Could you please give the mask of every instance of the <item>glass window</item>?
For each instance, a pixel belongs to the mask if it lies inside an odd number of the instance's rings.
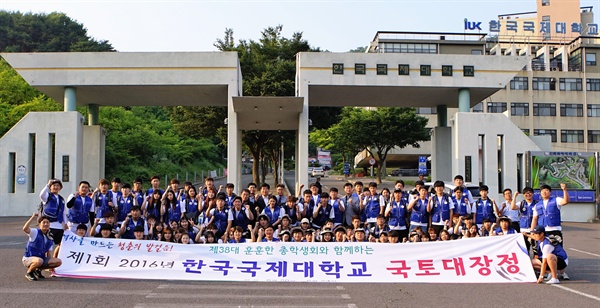
[[[528,90],[528,77],[515,77],[511,80],[510,85],[510,89],[513,90]]]
[[[594,53],[586,53],[586,65],[591,66],[595,66],[596,64],[596,54]]]
[[[483,51],[479,49],[472,49],[471,51],[471,55],[483,55]]]
[[[600,130],[588,130],[588,143],[600,143]]]
[[[533,115],[536,116],[556,116],[556,104],[552,103],[551,104],[547,103],[534,103],[533,106]]]
[[[416,114],[437,114],[437,108],[435,107],[420,107],[416,108]]]
[[[507,105],[506,103],[496,102],[488,102],[487,105],[487,112],[490,113],[501,113],[507,110]]]
[[[551,137],[551,142],[557,142],[557,131],[554,129],[534,129],[534,134],[535,136],[550,135]]]
[[[600,104],[588,104],[587,109],[587,116],[590,117],[600,117]]]
[[[511,103],[511,115],[514,116],[529,116],[529,110],[528,103]]]
[[[543,6],[549,6],[550,4],[550,0],[543,0],[541,1],[542,5]]]
[[[481,102],[477,104],[472,108],[472,112],[477,113],[483,113],[483,102]]]
[[[383,43],[383,47],[382,49],[384,53],[415,53],[436,54],[437,52],[437,44],[430,44],[408,43]]]
[[[566,143],[584,143],[584,131],[582,130],[561,130],[561,142]]]
[[[586,81],[586,87],[587,91],[600,91],[600,79],[598,79],[588,78]]]
[[[560,104],[560,115],[563,117],[583,117],[583,104]]]
[[[560,91],[582,91],[582,79],[580,78],[560,78],[559,80],[560,86],[559,84]]]
[[[528,136],[530,135],[530,130],[528,129],[521,129],[524,134]]]
[[[532,80],[532,86],[533,90],[555,90],[555,82],[554,78],[544,77],[533,77]]]

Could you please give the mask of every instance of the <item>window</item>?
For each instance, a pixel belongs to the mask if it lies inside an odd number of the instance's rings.
[[[600,91],[600,79],[594,79],[588,78],[586,81],[586,87],[587,91]]]
[[[560,78],[559,81],[559,85],[560,91],[582,91],[582,79],[580,78]]]
[[[481,102],[477,104],[472,108],[472,112],[477,113],[483,113],[483,102]]]
[[[587,109],[587,116],[590,117],[600,117],[600,104],[588,104]]]
[[[514,116],[529,116],[529,110],[528,103],[511,103],[511,115]]]
[[[437,114],[437,108],[435,107],[420,107],[416,108],[416,114]]]
[[[510,85],[510,89],[513,90],[528,90],[528,77],[515,77],[511,80]]]
[[[528,136],[530,135],[530,130],[528,129],[521,129],[524,134]]]
[[[544,77],[533,77],[532,80],[532,86],[533,90],[555,90],[555,80],[554,78]]]
[[[471,55],[483,55],[483,51],[480,49],[472,49],[471,51]]]
[[[551,104],[547,103],[534,103],[533,106],[533,115],[536,116],[556,116],[556,104],[552,103]]]
[[[534,129],[534,135],[537,136],[550,135],[551,137],[551,142],[557,142],[557,131],[554,129]]]
[[[596,54],[594,53],[586,53],[586,65],[591,66],[595,66],[596,64]]]
[[[543,0],[541,1],[542,5],[543,6],[549,6],[550,4],[550,0]]]
[[[382,43],[379,50],[383,53],[422,53],[437,54],[437,46],[436,44],[400,43]]]
[[[505,103],[498,103],[488,102],[487,105],[487,112],[490,113],[501,113],[507,110],[507,104]]]
[[[600,143],[600,130],[588,130],[588,143]]]
[[[566,143],[584,143],[584,131],[582,130],[561,130],[561,142]]]
[[[560,104],[560,116],[563,117],[583,117],[583,104]]]

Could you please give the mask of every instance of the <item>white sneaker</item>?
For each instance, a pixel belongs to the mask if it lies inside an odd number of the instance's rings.
[[[570,278],[567,274],[566,272],[561,275],[563,280],[570,280]]]
[[[556,278],[552,278],[545,283],[547,284],[558,284],[561,282]]]

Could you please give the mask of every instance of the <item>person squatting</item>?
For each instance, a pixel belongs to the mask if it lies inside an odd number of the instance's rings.
[[[270,185],[250,183],[236,195],[234,184],[216,187],[212,178],[206,178],[202,187],[198,189],[188,181],[181,187],[178,179],[172,179],[163,191],[158,176],[151,177],[151,188],[143,191],[141,179],[135,178],[132,186],[115,177],[111,182],[105,179],[100,180],[96,189],[90,193],[90,184],[85,181],[80,182],[77,190],[64,199],[59,193],[62,188],[61,180],[51,179],[40,195],[43,207],[27,221],[23,229],[30,237],[22,263],[27,269],[26,279],[31,280],[43,279],[41,269],[51,269],[60,266],[61,262],[57,257],[64,230],[68,229],[80,236],[160,241],[185,244],[232,244],[250,242],[376,242],[389,244],[455,240],[523,233],[529,250],[534,256],[532,264],[540,273],[540,283],[550,270],[549,284],[558,283],[560,278],[568,280],[568,275],[564,271],[569,261],[562,246],[561,207],[570,202],[565,184],[560,184],[564,197],[551,197],[551,186],[542,185],[540,191],[541,200],[533,200],[533,190],[530,186],[523,189],[524,200],[516,203],[518,193],[506,188],[503,193],[504,201],[499,204],[488,196],[489,187],[481,185],[479,189],[481,197],[475,200],[469,190],[464,187],[463,176],[457,175],[454,179],[455,189],[451,195],[444,192],[445,182],[435,181],[430,193],[422,180],[416,181],[414,190],[405,192],[403,180],[396,181],[393,192],[385,188],[379,191],[376,183],[370,182],[365,190],[361,181],[344,184],[342,193],[334,186],[324,193],[319,182],[313,183],[305,191],[301,184],[298,196],[285,196],[285,186],[280,183],[272,194]],[[30,229],[29,225],[34,218],[38,218],[39,228]],[[51,258],[49,252],[53,243],[55,248]]]

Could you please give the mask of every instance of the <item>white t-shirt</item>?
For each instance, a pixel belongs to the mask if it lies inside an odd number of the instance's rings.
[[[555,249],[555,246],[550,243],[547,242],[543,240],[541,242],[540,240],[540,245],[542,253],[542,258],[548,258],[550,254],[552,254]],[[564,260],[566,265],[568,265],[568,258]]]

